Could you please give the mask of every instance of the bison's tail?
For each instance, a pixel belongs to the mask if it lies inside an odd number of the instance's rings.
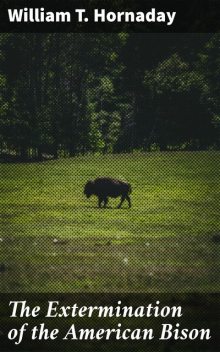
[[[132,192],[132,188],[130,184],[129,185],[129,189],[128,193],[131,194]]]

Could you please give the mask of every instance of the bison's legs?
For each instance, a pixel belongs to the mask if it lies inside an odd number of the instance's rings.
[[[104,203],[104,208],[105,208],[108,202],[108,198],[107,197],[103,198],[104,197],[98,197],[98,207],[101,208],[102,206],[103,201]]]
[[[101,206],[103,199],[100,197],[98,197],[98,207],[101,208]]]
[[[126,198],[127,202],[128,200],[129,208],[131,208],[131,200],[129,196],[127,194]]]
[[[131,201],[129,196],[127,195],[122,195],[120,205],[119,203],[118,208],[122,208],[121,207],[125,199],[128,201],[129,207],[130,209],[131,205]]]
[[[120,205],[119,203],[118,208],[121,208],[122,204],[124,201],[126,197],[125,195],[122,195]]]
[[[104,200],[104,208],[106,208],[108,201],[108,197],[105,197]]]

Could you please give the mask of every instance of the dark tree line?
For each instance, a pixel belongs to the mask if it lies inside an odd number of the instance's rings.
[[[88,34],[0,34],[1,51],[0,56],[0,147],[2,155],[14,155],[23,160],[32,159],[42,160],[46,155],[56,158],[60,156],[72,156],[90,152],[94,153],[131,152],[136,149],[141,150],[202,150],[210,148],[219,149],[220,142],[220,35],[192,34]]]

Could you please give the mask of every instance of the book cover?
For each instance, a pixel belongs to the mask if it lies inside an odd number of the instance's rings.
[[[1,1],[0,11],[0,272],[0,351],[136,351],[203,351],[210,352],[219,351],[220,259],[220,61],[219,6],[217,1],[166,1],[126,1],[13,1]]]

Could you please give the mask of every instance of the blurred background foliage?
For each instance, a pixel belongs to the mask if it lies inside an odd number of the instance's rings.
[[[136,150],[148,151],[157,150],[197,150],[220,149],[220,34],[148,34],[108,33],[94,34],[90,33],[46,34],[0,34],[0,145],[1,159],[17,158],[21,161],[65,157],[89,153],[127,153]]]

